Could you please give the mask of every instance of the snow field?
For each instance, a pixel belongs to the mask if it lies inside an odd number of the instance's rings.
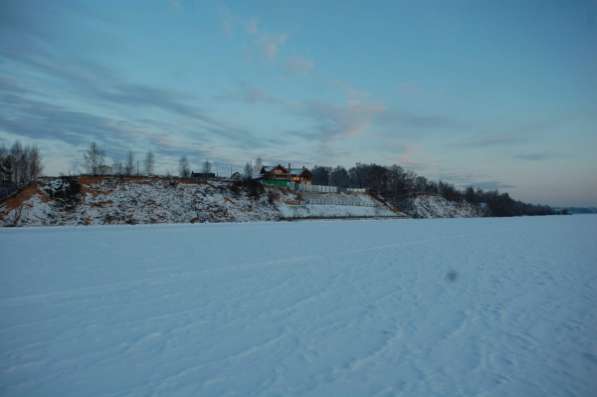
[[[597,243],[597,217],[591,215],[529,218],[295,222],[269,223],[28,228],[0,229],[0,396],[402,396],[592,396],[597,388]]]

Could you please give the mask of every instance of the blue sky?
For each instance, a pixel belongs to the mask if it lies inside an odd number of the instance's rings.
[[[509,192],[518,199],[555,205],[597,205],[597,40],[597,3],[593,1],[431,1],[338,1],[237,1],[54,1],[4,0],[0,6],[0,142],[9,145],[16,139],[39,146],[44,156],[46,174],[78,172],[84,148],[93,140],[106,149],[110,161],[123,159],[126,151],[132,148],[140,159],[147,150],[155,151],[160,172],[176,172],[178,157],[187,154],[196,169],[206,159],[216,163],[221,173],[261,156],[266,162],[352,166],[356,161],[401,165],[429,178]]]

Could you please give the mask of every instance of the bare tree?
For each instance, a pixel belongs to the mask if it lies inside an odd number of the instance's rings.
[[[18,140],[11,146],[10,150],[3,146],[0,147],[0,183],[11,183],[18,187],[23,186],[35,180],[41,175],[42,169],[41,157],[37,146],[23,146]]]
[[[84,154],[85,167],[88,173],[94,175],[99,175],[100,171],[104,169],[104,164],[105,152],[94,142],[92,142],[87,150]]]
[[[184,178],[186,178],[190,177],[191,173],[189,162],[186,156],[182,156],[179,161],[179,175]]]
[[[124,174],[124,167],[121,161],[114,161],[112,167],[112,172],[114,175],[118,175],[120,176]]]
[[[244,169],[244,175],[245,179],[249,180],[250,179],[253,177],[253,169],[250,163],[246,163]]]
[[[26,157],[27,169],[27,178],[29,181],[33,181],[37,179],[41,175],[43,168],[41,161],[41,156],[39,150],[37,146],[34,146],[27,148],[26,153],[27,153]]]
[[[212,164],[207,160],[203,162],[202,167],[202,173],[206,174],[211,172]]]
[[[0,148],[0,183],[7,183],[11,181],[11,177],[12,171],[10,167],[10,162],[8,149],[3,145]]]
[[[10,160],[11,164],[12,176],[11,180],[18,186],[20,186],[23,184],[24,176],[24,151],[22,146],[20,142],[16,141],[12,146],[10,150]]]
[[[256,161],[255,162],[254,171],[255,169],[255,174],[259,174],[261,171],[263,167],[263,162],[261,158],[262,157],[257,157]]]
[[[144,167],[145,173],[148,177],[149,176],[153,175],[154,171],[155,161],[154,155],[152,151],[148,151],[146,155],[144,162]]]
[[[135,162],[134,155],[132,151],[128,151],[126,163],[124,167],[124,174],[128,176],[134,175],[133,174],[135,166]]]

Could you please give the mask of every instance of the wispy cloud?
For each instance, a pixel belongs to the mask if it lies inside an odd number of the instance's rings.
[[[471,187],[479,188],[485,190],[494,190],[511,189],[516,188],[516,186],[498,181],[494,180],[490,180],[486,181],[475,181],[468,184],[468,186],[473,186]]]
[[[310,140],[329,141],[335,138],[356,136],[367,131],[380,132],[386,136],[396,136],[397,131],[409,129],[410,133],[419,133],[424,130],[441,129],[452,129],[466,126],[466,124],[450,117],[437,115],[425,115],[410,113],[387,107],[382,103],[371,98],[369,94],[346,84],[335,84],[334,86],[342,91],[345,97],[344,102],[336,103],[317,100],[292,100],[272,95],[262,88],[242,82],[233,89],[215,97],[217,100],[238,102],[251,105],[262,104],[278,106],[287,114],[296,116],[309,124],[309,130],[294,130],[292,134]]]
[[[488,179],[488,176],[477,173],[442,172],[438,175],[438,179],[447,182],[452,183],[462,188],[470,186],[486,190],[511,189],[517,187],[516,186],[494,179]]]
[[[284,33],[278,33],[274,34],[268,33],[262,33],[257,40],[257,44],[260,50],[265,57],[269,60],[274,60],[281,48],[286,42],[288,36]]]
[[[74,110],[64,106],[30,98],[26,95],[10,94],[1,94],[0,105],[4,110],[0,116],[0,131],[9,134],[49,142],[53,142],[76,146],[85,146],[93,140],[109,150],[111,156],[117,158],[123,156],[126,151],[134,147],[138,149],[151,147],[160,154],[166,156],[188,153],[191,147],[194,154],[206,153],[201,147],[210,142],[210,135],[203,131],[194,130],[192,136],[179,128],[176,135],[171,135],[166,132],[174,130],[176,126],[154,120],[137,120],[125,119],[110,115]]]
[[[544,161],[563,158],[565,156],[561,153],[547,151],[543,152],[525,153],[513,155],[514,159],[530,161]]]
[[[248,129],[231,125],[230,122],[219,120],[210,115],[199,106],[200,99],[191,94],[145,84],[128,83],[127,79],[106,66],[79,58],[66,60],[49,49],[37,46],[17,49],[0,46],[0,57],[43,77],[48,85],[59,81],[62,92],[77,100],[67,105],[62,99],[49,98],[42,89],[31,89],[36,85],[27,79],[17,85],[15,78],[3,76],[0,80],[2,95],[3,112],[0,116],[0,128],[6,132],[37,138],[51,138],[77,145],[96,140],[110,145],[117,149],[123,140],[114,137],[130,138],[136,127],[131,122],[125,122],[110,114],[112,110],[122,114],[141,110],[152,111],[159,110],[168,120],[174,116],[185,118],[195,133],[227,140],[232,147],[256,147],[262,144]],[[78,109],[76,103],[85,103],[85,110]],[[146,130],[152,126],[140,125],[139,130]]]
[[[313,71],[315,65],[313,61],[304,57],[298,56],[294,57],[291,57],[287,59],[285,66],[286,71],[290,73],[297,74],[307,74]]]
[[[528,142],[528,138],[519,136],[505,134],[503,135],[477,136],[455,143],[454,145],[458,146],[476,148],[483,147],[506,146],[510,146]]]
[[[438,173],[438,179],[447,182],[462,186],[463,185],[469,185],[474,182],[486,177],[486,176],[478,173],[450,171],[443,169]]]
[[[238,102],[253,105],[261,103],[270,104],[283,104],[287,102],[282,99],[275,97],[264,90],[258,87],[242,82],[238,84],[238,86],[222,94],[214,96],[214,99],[225,101]]]
[[[494,127],[485,127],[486,132],[466,138],[452,144],[454,146],[477,148],[488,147],[507,147],[527,144],[538,140],[542,140],[546,133],[555,131],[574,119],[571,115],[563,116],[551,116],[545,119],[533,120],[515,123],[498,129]],[[527,159],[537,157],[532,155]],[[523,154],[522,160],[526,156]]]
[[[331,104],[318,101],[307,101],[296,106],[297,114],[301,115],[311,121],[315,132],[317,132],[322,140],[327,140],[342,136],[354,136],[362,133],[369,129],[373,124],[376,116],[385,110],[382,105],[370,102],[364,102],[350,101],[342,105]]]
[[[100,99],[113,104],[124,105],[134,107],[147,107],[157,109],[192,118],[208,123],[217,123],[204,113],[200,109],[197,105],[192,103],[197,99],[190,95],[180,92],[150,86],[141,84],[131,84],[119,81],[111,86],[101,88],[96,86],[90,94]]]
[[[257,18],[252,17],[246,22],[246,26],[245,26],[247,33],[254,35],[256,35],[259,31]]]
[[[220,10],[220,18],[221,28],[226,36],[230,37],[233,35],[235,22],[235,18],[230,9],[226,7],[222,7]]]
[[[29,89],[24,87],[20,84],[18,82],[15,78],[13,78],[6,76],[0,76],[0,93],[7,94],[7,93],[18,94],[26,94],[24,93],[30,94],[34,92]]]
[[[380,123],[391,126],[396,126],[414,128],[418,130],[423,129],[448,129],[469,128],[468,124],[462,121],[449,116],[432,114],[416,114],[411,112],[403,111],[396,109],[388,109],[380,115],[379,119]]]
[[[126,142],[134,139],[134,130],[130,128],[130,124],[121,120],[80,111],[71,110],[61,106],[13,94],[5,94],[0,96],[0,104],[4,110],[0,116],[0,129],[13,134],[25,136],[36,139],[54,139],[63,141],[74,145],[85,144],[93,140],[102,141],[118,149]]]
[[[182,8],[182,0],[168,0],[168,2],[171,8],[178,11],[179,10]]]
[[[232,36],[232,34],[237,28],[248,36],[257,55],[262,58],[269,61],[275,60],[278,54],[288,39],[288,34],[283,32],[273,32],[264,30],[260,25],[259,21],[256,17],[245,18],[234,15],[229,9],[225,8],[222,12],[221,24],[224,31],[228,36]]]
[[[20,47],[12,47],[0,46],[0,58],[16,63],[22,66],[30,68],[36,72],[44,75],[50,81],[61,80],[80,90],[98,89],[102,82],[107,82],[120,80],[119,76],[111,69],[102,65],[79,58],[75,60],[71,59],[67,62],[61,57],[44,46],[30,43],[26,46]]]

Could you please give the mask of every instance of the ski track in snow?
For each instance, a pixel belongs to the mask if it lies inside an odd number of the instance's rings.
[[[597,387],[597,216],[583,216],[495,219],[415,220],[194,225],[71,227],[0,230],[0,396],[11,396],[463,396],[593,396]]]

